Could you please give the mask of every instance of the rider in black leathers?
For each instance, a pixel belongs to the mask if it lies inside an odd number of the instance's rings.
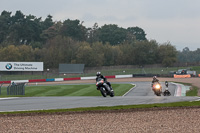
[[[102,72],[97,72],[96,77],[97,75],[96,80],[97,83],[98,78],[102,78],[106,84],[108,84],[112,91],[113,89],[111,86],[110,82],[107,81],[107,78],[104,77],[101,73]]]
[[[153,76],[152,85],[152,87],[155,82],[159,82],[159,81],[156,76]]]

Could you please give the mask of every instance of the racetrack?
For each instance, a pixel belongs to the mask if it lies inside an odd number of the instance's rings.
[[[99,97],[23,97],[8,99],[0,99],[0,106],[1,106],[0,110],[1,112],[8,111],[16,111],[35,110],[60,109],[71,108],[88,107],[107,106],[128,105],[144,104],[161,103],[175,102],[184,101],[192,101],[199,100],[199,97],[175,97],[174,95],[176,91],[176,86],[172,84],[169,84],[169,90],[172,94],[172,96],[163,96],[159,97],[154,95],[153,91],[151,89],[151,84],[150,79],[138,78],[136,79],[139,80],[143,80],[142,82],[140,81],[133,81],[131,80],[136,80],[135,78],[130,78],[126,79],[110,79],[110,80],[112,84],[117,83],[125,83],[134,84],[137,86],[134,88],[129,92],[125,95],[121,97],[120,96],[116,96],[112,98],[110,97],[105,98],[101,96]],[[73,84],[94,83],[94,80],[84,80],[82,81],[72,81],[58,82],[54,82],[36,83],[39,84]],[[163,89],[165,88],[163,83],[162,82]]]
[[[176,132],[183,133],[199,133],[200,129],[200,125],[199,121],[200,117],[200,107],[193,108],[189,107],[180,107],[178,108],[163,108],[143,109],[121,110],[90,112],[79,112],[51,114],[39,114],[17,115],[0,115],[0,132],[4,133],[17,132],[32,132],[53,133],[57,132],[68,133],[92,133],[96,132],[101,133],[107,132],[112,133],[132,133],[136,132],[149,133],[178,133]],[[190,97],[172,97],[174,96],[166,97],[163,96],[159,97],[153,95],[149,86],[151,79],[137,78],[133,78],[129,79],[110,79],[111,83],[118,82],[125,82],[136,83],[137,87],[133,89],[131,93],[129,93],[124,97],[106,97],[108,98],[100,97],[84,97],[75,97],[70,100],[64,97],[60,97],[56,100],[51,97],[50,99],[42,98],[34,98],[29,101],[28,98],[24,98],[8,99],[0,100],[1,106],[0,104],[1,109],[7,106],[1,103],[10,102],[10,106],[19,106],[22,108],[20,110],[27,106],[29,108],[35,105],[40,104],[45,108],[48,104],[52,107],[57,104],[61,106],[69,105],[69,102],[73,106],[83,101],[84,105],[88,102],[86,99],[90,99],[89,101],[95,105],[96,104],[102,105],[110,103],[112,107],[115,104],[112,102],[123,104],[121,103],[132,104],[137,101],[141,104],[160,102],[169,102],[175,98],[177,100],[191,100]],[[95,83],[91,79],[86,81],[79,81],[79,83]],[[77,83],[77,81],[68,81],[63,84],[72,84]],[[173,88],[170,83],[169,89],[170,88],[173,94]],[[145,91],[139,91],[141,86]],[[22,104],[18,104],[13,101],[21,103]],[[28,102],[24,105],[23,105],[25,101]],[[167,80],[172,82],[172,79]],[[196,99],[196,96],[191,99]],[[48,82],[51,84],[53,82]],[[138,96],[133,96],[137,94]]]

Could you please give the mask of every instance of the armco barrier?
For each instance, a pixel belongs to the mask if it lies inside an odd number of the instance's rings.
[[[76,77],[74,78],[64,78],[64,81],[69,80],[81,80],[81,78],[80,77]]]
[[[115,78],[128,78],[133,77],[133,75],[116,75]]]
[[[0,81],[0,84],[4,83],[5,84],[9,84],[13,82],[18,83],[24,83],[28,82],[26,83],[32,82],[30,83],[36,82],[34,83],[41,82],[48,82],[61,81],[76,80],[91,80],[96,79],[96,76],[92,76],[88,77],[81,77],[67,78],[63,78],[47,79],[39,79],[25,80],[21,80],[5,81]],[[148,74],[130,74],[128,75],[119,75],[105,76],[107,78],[124,78],[139,77],[149,77],[156,76],[160,77],[160,75]]]
[[[184,75],[178,75],[174,74],[174,78],[191,78],[191,75],[190,74]]]
[[[10,81],[0,81],[0,84],[4,83],[5,84],[10,84],[12,82]]]
[[[55,79],[46,79],[46,82],[51,82],[55,81]]]
[[[46,79],[32,79],[34,80],[29,80],[29,82],[46,82]]]
[[[14,83],[12,82],[17,83],[26,83],[30,81],[28,80],[12,80],[11,83]]]
[[[96,76],[93,76],[89,77],[81,77],[81,80],[89,80],[96,79]]]
[[[115,78],[115,75],[111,75],[113,76],[105,76],[105,78]]]
[[[55,81],[64,81],[64,78],[55,78]]]

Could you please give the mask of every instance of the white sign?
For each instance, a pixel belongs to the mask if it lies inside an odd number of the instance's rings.
[[[0,71],[43,71],[43,62],[0,62]]]

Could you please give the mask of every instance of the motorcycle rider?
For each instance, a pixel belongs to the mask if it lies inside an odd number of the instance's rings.
[[[153,78],[152,83],[159,82],[159,81],[156,76],[153,76]]]
[[[152,87],[155,82],[159,82],[159,81],[156,76],[153,76],[152,85]]]
[[[168,81],[165,81],[165,85],[166,87],[164,93],[163,91],[164,95],[166,95],[170,96],[171,94],[169,90],[168,89]]]
[[[113,91],[113,87],[112,89],[110,82],[107,81],[107,78],[104,77],[101,73],[102,72],[97,72],[96,74],[97,78],[96,76],[96,83],[98,79],[98,78],[102,78],[106,84],[108,84],[111,89],[111,91]],[[98,89],[98,88],[97,87],[97,89]]]

